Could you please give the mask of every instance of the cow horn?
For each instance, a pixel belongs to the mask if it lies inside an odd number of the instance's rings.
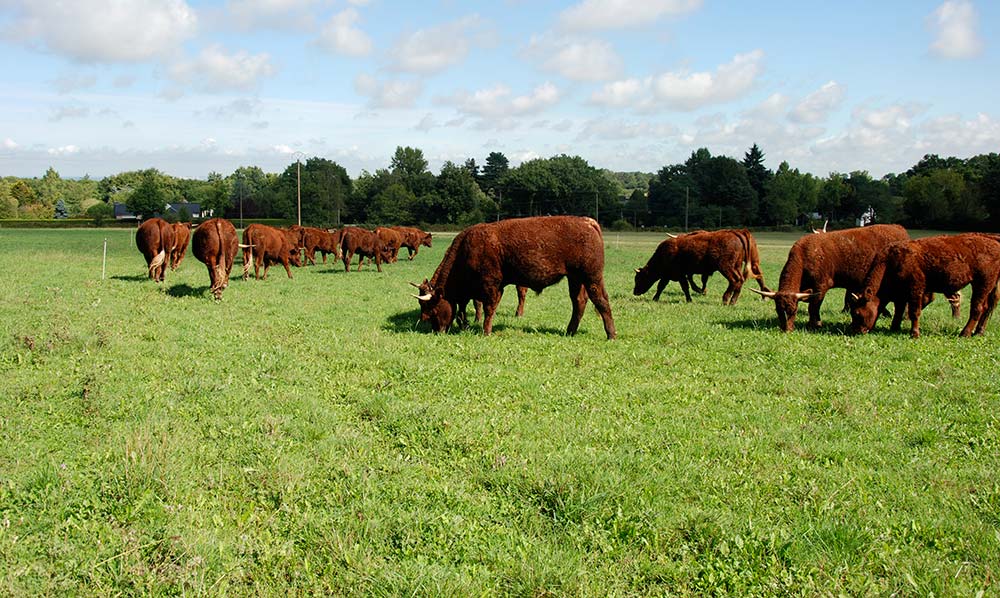
[[[668,232],[666,234],[669,238],[674,239],[675,239],[679,236],[677,235],[672,234]]]
[[[254,246],[251,244],[239,244],[237,245],[241,248],[249,248]]]
[[[635,273],[640,273],[641,269],[637,268],[635,269],[634,270]]]
[[[428,293],[428,294],[421,295],[417,295],[413,294],[412,296],[420,301],[429,301],[432,297],[432,295]]]
[[[796,293],[794,294],[795,298],[801,300],[817,295],[817,293],[809,292],[799,292],[801,293]]]
[[[861,298],[861,296],[856,293],[852,293],[854,292],[850,293],[850,296],[853,301],[859,301]]]
[[[758,294],[766,298],[774,299],[777,293],[772,291],[768,292],[763,291],[753,288],[749,288],[749,290]]]
[[[417,284],[412,282],[409,282],[410,285],[414,287],[419,289],[420,287],[421,286]]]

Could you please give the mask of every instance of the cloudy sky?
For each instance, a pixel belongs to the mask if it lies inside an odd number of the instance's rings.
[[[761,146],[772,169],[783,160],[815,174],[863,169],[877,176],[906,169],[927,152],[964,157],[1000,149],[1000,2],[961,0],[724,2],[716,0],[495,0],[491,2],[448,0],[0,0],[0,40],[4,77],[0,92],[0,175],[39,176],[51,165],[64,176],[102,176],[130,169],[154,167],[175,175],[203,178],[212,170],[227,174],[242,164],[277,172],[299,155],[333,158],[352,174],[385,166],[397,145],[420,147],[436,172],[442,161],[484,160],[490,151],[502,151],[513,163],[563,153],[581,155],[597,168],[650,171],[684,160],[698,146],[739,158],[753,142]]]

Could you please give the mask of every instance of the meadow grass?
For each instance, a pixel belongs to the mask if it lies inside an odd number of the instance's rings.
[[[407,283],[431,276],[449,241],[441,235],[414,260],[346,274],[339,262],[293,270],[294,281],[273,267],[268,281],[233,281],[220,303],[210,299],[206,268],[191,256],[159,286],[148,280],[131,231],[0,231],[0,595],[184,594],[479,595],[563,596],[844,594],[961,595],[997,592],[1000,557],[999,321],[982,338],[957,338],[961,325],[941,298],[926,308],[919,340],[888,332],[885,319],[868,336],[848,336],[840,289],[831,292],[823,308],[824,329],[780,334],[772,305],[745,291],[737,306],[721,306],[724,280],[717,274],[689,305],[674,282],[659,301],[632,296],[632,271],[651,255],[659,235],[606,233],[606,278],[619,338],[609,343],[591,305],[575,338],[563,335],[571,311],[564,282],[528,299],[524,318],[513,317],[516,296],[509,288],[489,338],[478,327],[445,335],[430,335]],[[762,266],[772,288],[795,235],[760,235]],[[108,279],[100,280],[103,238],[108,238]]]

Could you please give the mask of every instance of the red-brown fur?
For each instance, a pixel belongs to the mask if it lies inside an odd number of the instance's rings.
[[[396,262],[400,248],[403,242],[402,235],[397,231],[389,227],[377,227],[374,231],[378,238],[385,252],[389,252],[389,262]]]
[[[175,241],[173,226],[161,218],[151,218],[142,223],[138,228],[136,234],[136,245],[145,258],[149,275],[155,282],[162,282],[169,263],[169,257],[172,253]]]
[[[1000,276],[1000,242],[991,236],[975,234],[962,234],[953,236],[936,236],[891,245],[880,252],[869,269],[860,292],[851,296],[852,330],[862,334],[873,328],[880,312],[880,307],[890,302],[895,303],[895,313],[891,328],[899,330],[905,304],[911,323],[911,337],[916,338],[920,336],[919,323],[921,311],[934,291],[952,295],[968,284],[972,285],[969,320],[960,333],[962,337],[983,333],[997,301]]]
[[[328,254],[332,254],[336,260],[340,257],[339,244],[339,231],[330,232],[323,229],[312,227],[299,227],[301,238],[301,244],[304,250],[305,257],[308,262],[315,265],[315,254],[318,250],[322,255],[323,263],[326,263]]]
[[[572,304],[572,315],[566,333],[575,335],[589,297],[602,317],[608,340],[617,336],[603,279],[604,247],[600,226],[593,219],[573,216],[548,216],[513,219],[475,225],[464,230],[456,236],[431,281],[425,280],[421,287],[420,302],[423,320],[429,321],[435,332],[447,331],[458,313],[464,311],[469,301],[482,300],[484,311],[483,334],[491,334],[494,315],[504,287],[511,284],[530,288],[538,292],[566,277],[569,283],[569,293]]]
[[[659,244],[653,255],[642,268],[636,270],[633,294],[638,295],[645,293],[655,282],[659,281],[653,300],[658,300],[665,286],[672,280],[679,281],[687,302],[691,301],[689,283],[702,293],[708,277],[717,270],[726,278],[729,284],[722,299],[724,305],[735,304],[739,297],[745,278],[756,278],[762,290],[767,291],[760,268],[756,243],[749,231],[742,230],[699,231],[666,239]],[[698,273],[702,276],[702,289],[698,289],[690,278]]]
[[[201,223],[192,235],[192,253],[197,259],[205,264],[208,270],[211,284],[210,289],[216,300],[221,300],[223,291],[228,287],[230,275],[234,260],[238,250],[238,239],[236,230],[232,223],[222,218],[214,218]]]
[[[417,254],[421,245],[428,247],[432,247],[432,233],[414,227],[395,226],[391,228],[397,231],[401,235],[402,239],[401,247],[406,247],[408,250],[408,259],[412,261]]]
[[[174,223],[172,226],[174,231],[175,239],[173,250],[170,253],[170,266],[171,270],[176,270],[184,259],[191,236],[191,223]]]
[[[349,272],[351,260],[356,253],[359,257],[357,272],[361,269],[365,257],[374,259],[378,271],[382,272],[381,264],[388,261],[392,253],[386,253],[383,246],[375,232],[357,227],[349,226],[341,230],[341,253],[345,271]]]
[[[244,245],[251,245],[243,249],[243,276],[245,281],[249,276],[250,263],[253,263],[255,279],[261,278],[260,271],[263,267],[263,278],[266,279],[268,271],[271,265],[281,263],[284,267],[289,278],[293,278],[289,265],[301,266],[300,249],[299,243],[300,233],[289,229],[282,229],[256,223],[250,225],[244,230],[242,241]]]
[[[903,227],[896,225],[872,225],[866,227],[854,228],[820,234],[809,234],[802,237],[793,245],[781,273],[778,291],[764,295],[774,300],[781,330],[787,332],[793,330],[798,304],[803,299],[808,299],[809,326],[821,327],[820,308],[827,291],[832,288],[846,288],[848,293],[860,291],[867,272],[877,254],[891,244],[908,240],[909,236]]]

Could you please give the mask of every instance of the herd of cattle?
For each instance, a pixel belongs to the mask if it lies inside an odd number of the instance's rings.
[[[891,303],[894,307],[891,330],[900,330],[904,309],[911,322],[911,337],[919,337],[919,315],[936,293],[944,293],[958,318],[962,288],[971,284],[970,316],[960,336],[981,335],[998,300],[1000,272],[1000,235],[969,233],[911,240],[905,228],[897,225],[876,225],[837,231],[818,230],[797,240],[790,250],[776,291],[765,286],[756,242],[749,230],[696,231],[663,239],[645,265],[635,270],[633,294],[642,295],[657,282],[656,301],[669,281],[677,281],[690,303],[690,288],[704,295],[707,278],[717,271],[729,282],[722,299],[725,306],[737,302],[745,281],[755,279],[760,288],[753,291],[774,302],[781,331],[793,330],[799,302],[807,301],[810,327],[819,327],[821,302],[831,288],[846,288],[845,311],[850,311],[854,333],[867,333]],[[447,331],[453,323],[467,327],[466,308],[472,300],[478,321],[482,312],[484,334],[491,334],[495,312],[506,286],[517,286],[519,317],[522,313],[527,288],[539,292],[566,277],[573,311],[566,333],[576,333],[588,299],[593,302],[603,322],[608,340],[617,336],[604,279],[604,241],[599,223],[589,217],[543,216],[477,224],[458,233],[431,278],[417,285],[421,316],[437,332]],[[359,271],[366,257],[382,272],[381,264],[395,261],[402,246],[408,249],[411,261],[421,246],[431,247],[431,234],[411,227],[379,227],[372,231],[356,227],[333,230],[294,226],[286,229],[254,224],[244,229],[241,243],[231,222],[220,218],[206,220],[191,233],[189,226],[153,218],[140,225],[135,240],[147,263],[150,277],[161,283],[167,266],[176,269],[183,258],[190,238],[194,255],[208,267],[212,293],[218,300],[227,286],[237,251],[243,250],[243,277],[248,279],[251,263],[257,278],[280,262],[291,279],[290,265],[315,264],[316,251],[343,260],[346,272],[357,254]],[[701,275],[701,288],[693,279]]]

